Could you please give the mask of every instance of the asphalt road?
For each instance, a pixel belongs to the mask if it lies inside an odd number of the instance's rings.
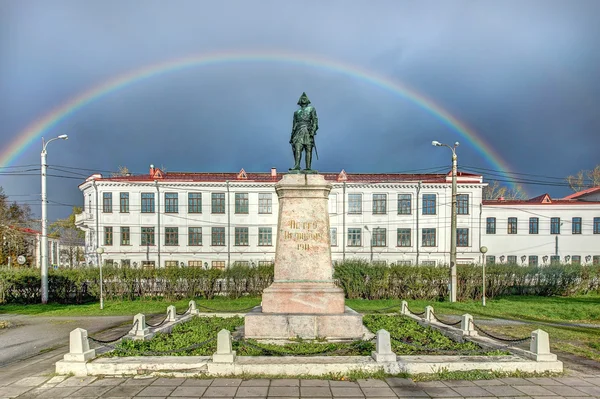
[[[68,346],[70,332],[77,327],[87,329],[89,337],[98,335],[101,339],[110,339],[131,328],[131,324],[123,325],[127,322],[131,323],[133,318],[129,316],[77,317],[51,317],[5,314],[0,314],[0,321],[5,320],[12,325],[8,328],[0,329],[0,367],[32,357],[59,347]],[[112,331],[102,334],[101,332],[109,329]]]

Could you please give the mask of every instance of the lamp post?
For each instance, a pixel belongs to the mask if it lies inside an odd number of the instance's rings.
[[[369,229],[368,226],[365,225],[364,227],[366,231],[368,231],[370,234],[370,261],[372,265],[373,259],[373,240],[372,233]]]
[[[104,252],[104,248],[100,247],[99,246],[96,250],[96,251],[98,255],[99,271],[100,287],[100,309],[103,310],[103,285],[102,264],[102,255]]]
[[[457,160],[456,149],[459,145],[459,142],[455,142],[453,146],[441,143],[437,141],[432,141],[432,146],[444,146],[448,148],[452,151],[452,191],[451,214],[451,232],[450,255],[450,302],[456,302],[457,294],[457,280],[456,257],[457,231],[456,232],[457,216]]]
[[[48,300],[48,255],[47,218],[47,194],[46,190],[47,152],[47,147],[49,143],[58,139],[65,140],[69,139],[67,135],[60,135],[47,141],[42,138],[41,167],[41,214],[42,222],[41,245],[40,263],[41,273],[41,298],[43,304],[47,304]]]
[[[485,254],[487,253],[488,249],[485,245],[480,247],[480,251],[482,254],[482,272],[483,276],[482,285],[482,306],[486,307],[486,263]]]

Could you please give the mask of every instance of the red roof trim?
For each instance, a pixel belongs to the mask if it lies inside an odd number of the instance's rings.
[[[600,201],[576,201],[570,200],[556,199],[551,202],[533,202],[530,200],[482,200],[483,205],[501,206],[508,205],[530,205],[541,206],[564,205],[581,205],[600,204]]]
[[[600,186],[596,187],[594,187],[584,190],[571,194],[563,198],[564,200],[575,199],[587,194],[593,193],[597,191],[600,191]]]

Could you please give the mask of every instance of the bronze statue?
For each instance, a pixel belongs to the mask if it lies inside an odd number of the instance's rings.
[[[305,153],[305,161],[306,167],[303,173],[317,173],[311,170],[312,153],[313,147],[318,160],[318,155],[315,143],[314,138],[318,129],[318,120],[315,108],[309,105],[310,101],[304,91],[298,102],[301,108],[294,112],[293,120],[293,124],[290,142],[294,156],[295,163],[294,167],[289,169],[292,172],[299,173],[301,168],[300,164],[303,150]]]

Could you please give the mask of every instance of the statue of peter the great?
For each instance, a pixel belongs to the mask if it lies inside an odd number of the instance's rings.
[[[318,120],[316,111],[314,107],[310,105],[310,101],[304,92],[297,103],[302,107],[294,112],[293,120],[293,124],[290,142],[293,151],[295,163],[294,167],[288,170],[298,173],[301,169],[300,164],[303,150],[305,153],[305,163],[306,167],[302,173],[316,173],[311,170],[312,152],[314,147],[318,159],[314,137],[318,129]]]

